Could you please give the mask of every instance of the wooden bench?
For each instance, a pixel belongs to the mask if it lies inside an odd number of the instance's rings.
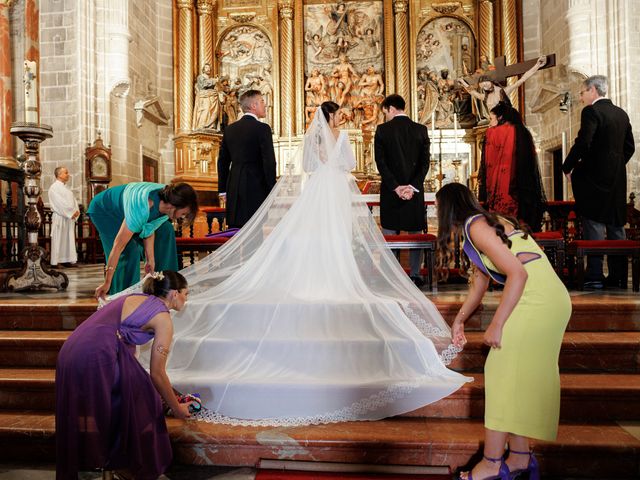
[[[541,232],[533,233],[532,236],[535,241],[545,252],[559,277],[562,278],[563,274],[563,269],[565,257],[565,239],[561,231],[548,231],[546,232]]]
[[[574,276],[574,269],[577,270],[577,288],[584,289],[584,257],[590,255],[624,256],[632,259],[632,290],[636,292],[640,291],[640,241],[630,240],[573,240],[567,247],[567,256],[569,272],[569,279],[572,283]],[[625,286],[627,283],[627,269],[625,269],[623,280]]]
[[[425,280],[426,285],[430,290],[434,289],[435,284],[434,280],[435,264],[436,236],[429,234],[402,234],[398,235],[383,235],[388,247],[393,250],[400,250],[404,249],[409,250],[423,249],[425,254],[424,262],[426,271]]]
[[[210,253],[216,250],[226,243],[232,237],[201,237],[193,238],[177,237],[176,242],[178,258],[178,263],[179,269],[184,268],[184,257],[185,255],[189,257],[191,264],[195,263],[196,257],[196,253]]]

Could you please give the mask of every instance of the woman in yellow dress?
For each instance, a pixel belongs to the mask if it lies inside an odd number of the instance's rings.
[[[560,401],[560,386],[558,360],[563,335],[571,314],[571,302],[568,292],[540,248],[515,220],[492,214],[483,209],[469,189],[464,185],[454,183],[444,186],[436,195],[439,225],[438,241],[441,258],[451,258],[451,231],[462,231],[464,238],[464,251],[474,267],[468,295],[452,325],[453,343],[459,346],[465,345],[464,323],[480,304],[491,279],[504,284],[503,293],[493,318],[484,334],[484,343],[491,347],[485,366],[485,435],[483,459],[469,472],[463,472],[460,478],[474,480],[514,478],[527,471],[531,480],[539,480],[538,462],[530,451],[530,438],[552,441],[557,437]],[[505,461],[505,447],[508,443],[509,454]]]

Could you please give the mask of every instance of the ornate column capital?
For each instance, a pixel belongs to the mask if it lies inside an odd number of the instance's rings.
[[[198,14],[203,15],[212,14],[214,11],[215,4],[215,0],[197,0],[197,8]]]
[[[408,1],[406,0],[394,0],[393,4],[394,14],[402,13],[406,13],[408,8]]]
[[[193,0],[176,0],[176,6],[180,9],[186,9],[193,10]]]
[[[0,0],[0,7],[11,7],[14,2],[14,0]]]
[[[278,2],[279,15],[281,19],[293,19],[293,11],[294,9],[293,4],[293,0],[282,0]]]

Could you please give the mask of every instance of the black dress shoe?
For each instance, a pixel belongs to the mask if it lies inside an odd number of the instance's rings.
[[[411,276],[410,278],[417,287],[420,288],[425,285],[425,281],[419,276]]]
[[[604,285],[602,281],[585,281],[583,285],[583,288],[589,290],[600,290],[604,288]]]

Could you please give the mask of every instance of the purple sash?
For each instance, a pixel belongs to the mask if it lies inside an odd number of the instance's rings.
[[[475,220],[482,216],[482,214],[478,214],[468,218],[465,222],[463,249],[468,258],[485,274],[497,282],[503,284],[506,282],[506,276],[487,267],[484,262],[479,251],[472,242],[470,234],[470,227]]]

